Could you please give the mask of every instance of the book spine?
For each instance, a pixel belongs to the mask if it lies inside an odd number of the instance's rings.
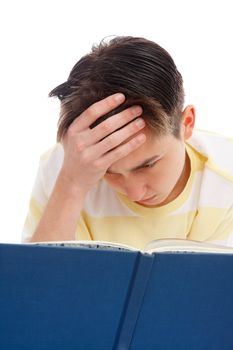
[[[116,334],[113,350],[125,350],[129,349],[138,317],[143,303],[144,296],[150,276],[153,263],[153,255],[138,253],[138,255],[132,277],[129,289],[124,308],[122,314],[117,333]]]

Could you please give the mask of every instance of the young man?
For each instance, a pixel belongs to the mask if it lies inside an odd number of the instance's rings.
[[[176,238],[209,241],[226,245],[233,245],[233,164],[231,157],[233,150],[233,141],[216,135],[193,130],[195,119],[195,108],[191,105],[184,107],[184,95],[182,78],[169,54],[157,44],[142,38],[126,37],[117,37],[108,43],[103,42],[98,46],[92,48],[92,52],[80,59],[73,68],[67,81],[53,90],[49,96],[57,96],[61,102],[61,111],[58,130],[58,144],[42,157],[32,195],[28,216],[24,226],[23,241],[80,240],[101,240],[127,244],[140,248],[153,239]]]

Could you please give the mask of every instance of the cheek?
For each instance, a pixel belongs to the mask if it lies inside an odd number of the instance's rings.
[[[173,187],[179,178],[182,171],[182,168],[181,168],[179,163],[178,163],[174,161],[170,162],[161,162],[160,166],[155,169],[150,175],[148,185],[149,183],[149,187],[153,188],[158,192],[162,191],[169,192]]]
[[[174,159],[170,162],[168,167],[167,168],[166,173],[163,174],[164,180],[166,183],[168,190],[169,191],[173,189],[176,184],[179,180],[183,170],[183,163],[182,158],[176,158],[178,159]]]
[[[120,178],[120,176],[116,175],[105,175],[104,178],[107,183],[111,186],[116,188],[121,187],[121,182],[122,182]]]

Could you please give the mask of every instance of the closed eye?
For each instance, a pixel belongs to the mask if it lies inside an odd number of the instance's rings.
[[[158,161],[158,160],[154,161],[153,163],[149,163],[142,166],[137,169],[133,170],[136,172],[142,172],[150,169],[154,167]]]
[[[155,162],[146,164],[139,168],[134,171],[140,171],[138,172],[145,170],[150,169],[154,167],[156,165],[157,161]]]
[[[151,163],[150,163],[143,166],[143,168],[151,168],[155,166],[157,162],[158,161]]]

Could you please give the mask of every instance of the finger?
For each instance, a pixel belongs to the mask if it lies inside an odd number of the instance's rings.
[[[107,153],[97,161],[101,164],[98,165],[101,167],[105,166],[106,170],[115,162],[125,157],[132,152],[139,148],[146,140],[146,135],[142,133],[141,133],[136,136],[127,142],[119,146],[113,150]]]
[[[141,114],[142,114],[142,108],[139,106],[135,106],[128,108],[104,121],[91,130],[90,136],[92,144],[94,144],[103,139],[107,136],[126,125],[131,121],[133,120]]]
[[[85,129],[87,128],[92,124],[100,117],[106,114],[114,109],[124,102],[125,98],[125,96],[121,93],[117,93],[97,102],[93,104],[88,108],[79,116],[75,119],[71,125],[76,131],[80,131]]]
[[[94,145],[97,157],[100,157],[106,153],[114,149],[118,146],[124,142],[126,142],[129,138],[133,136],[138,132],[145,127],[145,122],[142,118],[138,118],[132,122],[121,129],[113,133],[107,137],[105,139]]]

